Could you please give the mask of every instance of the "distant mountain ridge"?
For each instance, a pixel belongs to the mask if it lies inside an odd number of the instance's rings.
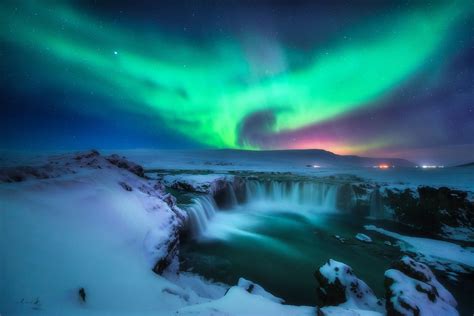
[[[371,167],[375,165],[385,164],[398,167],[414,167],[417,165],[407,160],[399,158],[376,158],[353,155],[339,155],[329,151],[320,149],[283,150],[262,150],[256,151],[248,150],[226,149],[219,149],[215,150],[208,150],[208,153],[216,151],[216,158],[232,160],[233,156],[246,159],[274,162],[288,162],[309,165],[334,166],[341,166],[348,167],[352,166],[363,167]]]

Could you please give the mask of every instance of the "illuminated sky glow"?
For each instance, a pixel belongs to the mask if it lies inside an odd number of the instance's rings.
[[[451,133],[462,144],[474,144],[467,134],[473,130],[472,102],[465,101],[474,96],[472,82],[465,84],[465,79],[472,79],[472,29],[468,24],[473,15],[473,6],[468,2],[438,2],[434,5],[379,9],[383,14],[359,14],[332,33],[315,28],[313,37],[311,15],[306,16],[292,26],[294,35],[304,27],[304,45],[296,45],[278,34],[278,20],[285,14],[282,8],[276,23],[267,17],[259,26],[258,18],[234,19],[232,26],[221,31],[210,22],[202,27],[211,29],[206,37],[188,34],[193,25],[177,17],[175,24],[162,22],[157,18],[148,26],[133,15],[118,22],[112,16],[124,13],[118,8],[108,15],[101,9],[63,2],[47,7],[38,1],[1,3],[0,17],[1,21],[0,38],[8,58],[1,63],[10,75],[5,80],[8,86],[16,82],[16,90],[23,92],[40,89],[65,90],[77,101],[62,103],[68,112],[112,121],[116,111],[118,121],[132,129],[138,123],[125,120],[127,114],[144,118],[151,134],[163,132],[200,147],[260,149],[321,148],[345,154],[365,154],[390,152],[397,148],[444,145],[452,144]],[[468,117],[459,130],[451,131],[449,126],[440,126],[441,134],[432,133],[430,142],[425,132],[417,133],[419,126],[410,116],[433,118],[433,114],[426,116],[426,110],[438,111],[445,105],[436,103],[435,97],[441,90],[446,102],[458,104]],[[215,13],[205,12],[205,20],[223,19],[221,13],[234,9],[223,7]],[[461,84],[444,85],[454,71]],[[471,63],[458,66],[455,61],[460,58]],[[314,19],[326,14],[314,9]],[[78,101],[85,95],[87,100],[97,98],[98,102]],[[257,10],[257,15],[272,6],[268,5]],[[239,24],[254,24],[242,31]],[[249,9],[237,7],[246,15]],[[396,120],[386,119],[389,112]],[[441,113],[434,121],[444,120]],[[342,10],[350,15],[351,7]],[[165,142],[154,145],[167,147]]]

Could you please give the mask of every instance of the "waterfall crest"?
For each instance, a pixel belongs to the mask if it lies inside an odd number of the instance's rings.
[[[309,210],[316,209],[333,212],[337,211],[337,201],[340,188],[338,184],[318,182],[302,181],[272,181],[246,180],[243,185],[236,188],[230,181],[219,194],[219,199],[216,200],[213,195],[204,195],[193,198],[191,204],[186,208],[189,215],[189,229],[191,237],[194,238],[201,236],[208,226],[209,222],[214,216],[219,209],[232,208],[245,204],[259,203],[272,205],[278,207],[289,207],[290,209],[302,207]],[[224,197],[224,201],[220,200]],[[237,196],[242,197],[238,199]]]
[[[330,210],[336,210],[336,204],[339,187],[337,184],[303,181],[265,181],[250,180],[245,183],[246,203],[259,202],[272,202],[287,205],[302,205],[310,207],[320,208]]]
[[[204,195],[192,199],[192,203],[187,207],[187,211],[189,216],[189,230],[192,238],[195,238],[201,235],[206,229],[210,220],[215,214],[218,208],[215,202],[213,197],[210,195]]]

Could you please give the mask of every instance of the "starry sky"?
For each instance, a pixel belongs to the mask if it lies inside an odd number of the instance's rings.
[[[148,1],[2,1],[0,5],[0,51],[2,107],[0,148],[8,149],[169,148],[305,149],[320,148],[343,154],[408,158],[416,162],[453,163],[474,160],[474,6],[472,1],[416,1],[406,4],[399,1],[228,1]]]

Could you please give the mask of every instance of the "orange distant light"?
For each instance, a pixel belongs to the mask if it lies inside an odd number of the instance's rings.
[[[390,166],[386,164],[381,164],[377,167],[379,167],[379,169],[388,169]]]

